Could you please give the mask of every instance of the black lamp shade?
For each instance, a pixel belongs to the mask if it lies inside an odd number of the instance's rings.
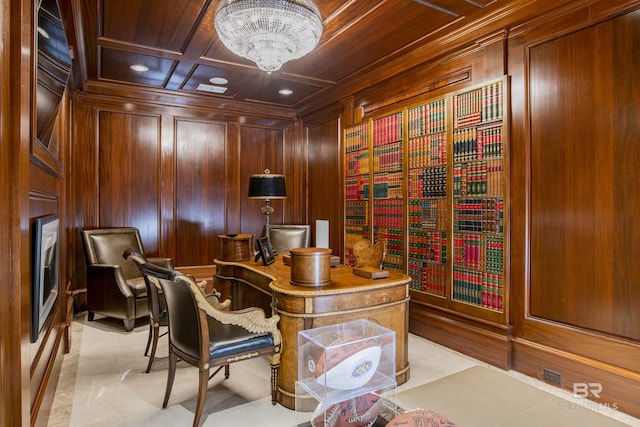
[[[248,198],[257,199],[282,199],[286,198],[286,191],[284,175],[270,174],[259,174],[257,175],[252,175],[250,178],[248,193]]]

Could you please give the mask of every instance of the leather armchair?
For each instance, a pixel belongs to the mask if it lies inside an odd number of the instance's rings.
[[[310,247],[311,230],[310,225],[271,224],[266,227],[266,234],[274,251],[281,254],[289,253],[290,249]]]
[[[82,233],[87,265],[87,294],[88,318],[92,322],[96,313],[106,316],[122,320],[126,331],[130,331],[134,328],[136,319],[149,316],[146,285],[141,272],[133,261],[123,259],[123,252],[129,248],[135,248],[144,254],[144,249],[138,229],[133,227],[85,230]],[[173,261],[169,258],[148,258],[149,262],[173,269]]]

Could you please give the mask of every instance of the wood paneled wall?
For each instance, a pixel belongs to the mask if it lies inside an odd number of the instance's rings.
[[[74,228],[79,239],[81,229],[126,226],[134,226],[140,230],[146,253],[150,256],[167,256],[173,258],[177,266],[210,265],[218,255],[219,247],[218,235],[229,233],[249,233],[259,236],[263,233],[264,217],[260,210],[263,201],[246,199],[249,176],[268,170],[285,175],[289,198],[272,202],[275,212],[271,219],[273,223],[307,223],[306,202],[306,162],[303,139],[293,113],[289,112],[268,125],[261,123],[262,117],[246,114],[241,117],[212,106],[206,109],[165,104],[161,105],[150,104],[143,93],[121,95],[118,101],[96,94],[84,92],[75,97],[74,162],[81,166],[72,176],[76,203]],[[79,274],[75,284],[77,289],[84,287],[84,278]],[[75,255],[78,265],[83,262],[83,252],[77,251]]]
[[[639,341],[640,283],[638,228],[633,216],[640,203],[640,191],[634,177],[640,157],[639,133],[640,95],[638,88],[638,52],[640,48],[640,14],[638,2],[612,1],[577,2],[512,30],[508,56],[512,84],[511,173],[510,185],[511,205],[510,261],[511,316],[513,327],[513,368],[542,380],[546,368],[562,375],[560,386],[572,390],[574,383],[601,383],[602,392],[589,398],[639,417],[637,385],[640,380],[640,346]]]
[[[632,135],[640,135],[640,114],[638,77],[640,38],[640,10],[532,47],[529,56],[531,135],[531,235],[530,315],[609,334],[640,340],[640,270],[636,266],[640,253],[640,246],[636,244],[640,231],[634,216],[640,207],[640,188],[635,177],[640,160],[640,143]]]

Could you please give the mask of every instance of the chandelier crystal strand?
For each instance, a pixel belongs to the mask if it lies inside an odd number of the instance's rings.
[[[312,51],[317,44],[322,33],[322,21],[319,11],[311,0],[222,0],[216,12],[214,22],[216,30],[220,39],[226,47],[236,54],[255,62],[260,69],[270,73],[279,69],[284,63],[301,57]]]

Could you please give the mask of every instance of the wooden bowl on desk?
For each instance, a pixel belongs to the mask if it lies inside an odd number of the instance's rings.
[[[330,271],[331,265],[331,249],[317,248],[295,248],[290,250],[291,263],[290,282],[295,285],[311,287],[325,286],[331,283]]]

